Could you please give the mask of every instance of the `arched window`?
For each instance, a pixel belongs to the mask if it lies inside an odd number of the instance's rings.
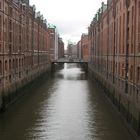
[[[5,71],[7,71],[8,70],[7,59],[5,62]]]
[[[15,62],[13,58],[13,70],[15,67]]]
[[[19,58],[19,67],[21,67],[21,60]]]
[[[9,69],[10,71],[12,67],[11,62],[11,58],[9,61]]]
[[[140,80],[140,66],[138,67],[137,68],[137,81],[139,84]]]
[[[16,68],[18,68],[18,59],[16,59]]]
[[[2,63],[0,59],[0,74],[2,74]]]
[[[24,61],[22,57],[22,68],[24,65]]]

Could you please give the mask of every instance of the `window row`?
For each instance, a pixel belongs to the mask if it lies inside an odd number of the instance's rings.
[[[11,60],[11,58],[9,61],[7,60],[4,61],[4,66],[3,64],[1,60],[0,61],[0,73],[1,75],[4,71],[7,72],[9,71],[7,70],[11,71],[9,70],[20,68],[24,66],[24,59],[15,59]],[[4,67],[4,70],[3,68]]]

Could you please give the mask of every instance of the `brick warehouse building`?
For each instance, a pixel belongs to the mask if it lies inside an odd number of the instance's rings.
[[[56,32],[54,27],[50,27],[46,30],[48,30],[49,38],[49,59],[51,62],[55,61],[55,38],[56,34],[55,36]]]
[[[42,73],[46,71],[49,61],[47,54],[49,50],[48,43],[48,36],[46,20],[43,19],[43,15],[42,17],[39,12],[37,13],[35,12],[35,8],[30,6],[29,4],[29,0],[0,0],[0,107],[12,101],[17,95],[13,94],[9,94],[11,93],[16,91],[16,90],[24,85],[38,76]]]
[[[101,7],[93,19],[90,25],[89,30],[90,57],[90,68],[93,72],[96,77],[103,85],[108,92],[107,92],[112,101],[117,107],[118,109],[123,115],[126,119],[131,125],[139,136],[140,134],[140,0],[108,0],[107,5],[103,3]]]
[[[81,51],[82,59],[87,62],[89,61],[89,46],[88,35],[86,34],[82,34],[81,38],[80,42],[81,40]]]

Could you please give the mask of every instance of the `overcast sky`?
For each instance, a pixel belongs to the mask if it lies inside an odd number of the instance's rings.
[[[87,31],[88,26],[89,26],[91,21],[99,8],[101,7],[101,3],[104,2],[106,3],[107,0],[30,0],[30,5],[35,5],[37,10],[35,11],[40,11],[43,15],[46,20],[47,18],[47,22],[52,24],[56,25],[57,28],[60,35],[65,43],[65,48],[69,39],[71,41],[73,42],[76,42],[80,40],[80,37],[82,33],[86,33]]]

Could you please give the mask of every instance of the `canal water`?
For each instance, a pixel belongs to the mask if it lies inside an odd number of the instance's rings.
[[[103,95],[102,90],[98,89],[97,84],[92,81],[90,81],[85,73],[78,65],[74,64],[65,64],[63,69],[59,70],[55,73],[53,77],[44,79],[46,76],[36,84],[33,85],[24,91],[25,95],[21,98],[9,108],[4,114],[0,114],[0,140],[133,140],[133,138],[121,122],[117,114],[113,110],[111,106],[105,99]]]

